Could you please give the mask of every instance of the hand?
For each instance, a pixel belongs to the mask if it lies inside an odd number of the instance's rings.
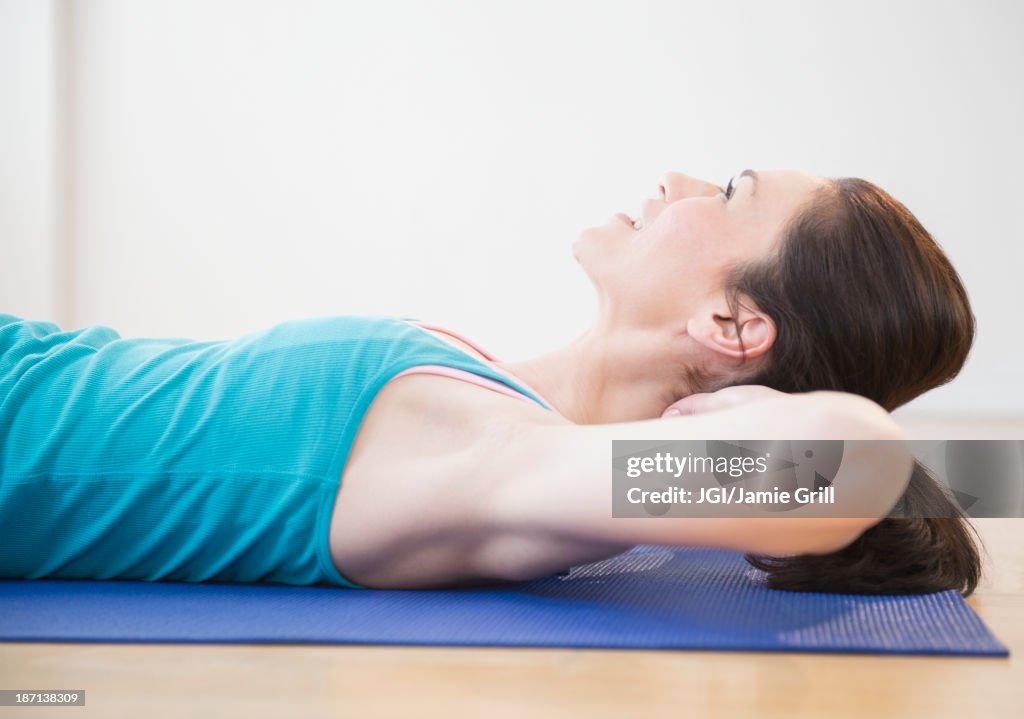
[[[677,401],[668,407],[661,416],[668,417],[697,414],[729,408],[761,400],[787,396],[787,394],[762,385],[739,385],[729,387],[710,393],[695,393]]]

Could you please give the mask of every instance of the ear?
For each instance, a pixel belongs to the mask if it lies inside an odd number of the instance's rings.
[[[723,356],[736,359],[757,357],[765,354],[774,343],[776,336],[776,328],[774,322],[764,313],[741,304],[735,317],[724,301],[704,308],[688,322],[687,332],[690,337],[709,349]]]

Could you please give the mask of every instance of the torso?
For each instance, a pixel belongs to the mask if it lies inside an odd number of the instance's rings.
[[[488,528],[474,524],[474,491],[486,487],[486,467],[468,467],[473,450],[494,428],[485,418],[499,417],[522,422],[568,422],[542,407],[455,379],[425,374],[413,374],[390,380],[377,394],[359,428],[341,481],[330,526],[331,556],[340,572],[351,580],[370,586],[429,586],[441,581],[457,584],[490,578],[475,574],[470,557]],[[487,359],[474,348],[449,335],[426,330],[483,361]]]

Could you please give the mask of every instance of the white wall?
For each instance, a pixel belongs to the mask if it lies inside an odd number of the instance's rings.
[[[107,323],[127,335],[230,336],[288,318],[363,312],[410,315],[453,326],[509,360],[551,348],[581,332],[593,315],[592,291],[570,255],[577,232],[653,194],[659,173],[673,168],[722,183],[742,167],[799,167],[825,176],[854,175],[873,180],[907,204],[945,247],[965,279],[980,325],[977,347],[961,378],[912,404],[918,410],[1024,414],[1017,313],[1024,246],[1018,210],[1024,187],[1024,102],[1022,98],[1024,5],[1018,2],[672,2],[667,0],[482,2],[294,2],[83,0],[74,4],[68,54],[72,77],[69,208],[72,276],[66,324]],[[3,92],[39,93],[40,72],[25,77],[5,66]],[[3,118],[2,146],[37,136],[31,122]],[[19,226],[0,240],[5,265],[34,235]],[[5,181],[0,216],[22,213],[27,202]]]
[[[64,279],[60,265],[63,213],[60,150],[62,146],[59,89],[63,82],[57,68],[59,53],[54,42],[59,32],[53,3],[35,0],[0,0],[0,312],[45,318],[54,318],[63,310],[58,285]]]

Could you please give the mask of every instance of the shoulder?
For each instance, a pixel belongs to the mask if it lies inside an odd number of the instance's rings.
[[[487,509],[494,484],[504,476],[487,458],[502,446],[502,462],[512,451],[510,445],[529,435],[527,428],[560,420],[541,407],[454,378],[418,373],[393,378],[377,393],[359,428],[340,481],[330,525],[331,555],[342,574],[366,586],[416,586],[465,579],[479,568],[472,558],[491,531]]]
[[[437,457],[446,453],[463,453],[474,447],[483,447],[493,440],[493,433],[513,428],[570,423],[537,405],[452,377],[417,372],[397,377],[386,383],[376,395],[357,433],[353,454],[385,449],[392,455],[413,459],[423,452]]]

